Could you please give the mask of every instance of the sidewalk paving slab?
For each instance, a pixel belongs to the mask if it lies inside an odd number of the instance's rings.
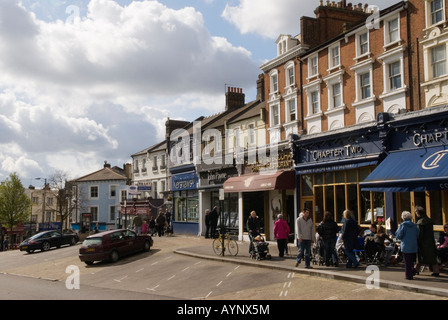
[[[278,250],[275,242],[269,242],[269,249],[272,259],[256,260],[252,259],[249,255],[249,242],[238,241],[239,249],[237,256],[233,256],[229,255],[219,256],[214,253],[212,246],[213,239],[209,239],[209,245],[202,245],[191,247],[175,249],[174,253],[205,259],[262,268],[277,269],[311,276],[322,277],[330,279],[372,284],[371,277],[373,270],[364,264],[360,265],[357,269],[347,269],[344,264],[337,267],[329,267],[312,264],[312,269],[305,269],[303,261],[297,268],[295,266],[298,249],[293,245],[289,244],[289,254],[281,259],[278,255]],[[442,269],[439,277],[433,277],[428,269],[413,278],[415,280],[406,280],[404,276],[404,266],[402,262],[396,265],[386,267],[378,266],[380,273],[380,279],[379,286],[384,288],[422,293],[448,298],[448,269]]]

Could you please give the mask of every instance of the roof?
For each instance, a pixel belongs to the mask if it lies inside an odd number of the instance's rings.
[[[122,180],[126,181],[128,179],[127,178],[124,172],[119,172],[123,170],[118,170],[115,166],[113,170],[112,168],[106,167],[105,168],[89,174],[80,178],[74,180],[74,181],[79,182],[99,181],[116,180]]]

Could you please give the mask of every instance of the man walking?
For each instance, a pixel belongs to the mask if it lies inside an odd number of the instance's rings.
[[[296,221],[297,239],[298,253],[296,261],[296,266],[297,268],[300,264],[304,255],[305,259],[305,268],[309,269],[312,268],[310,264],[311,248],[311,244],[315,241],[315,237],[313,227],[313,222],[311,218],[309,209],[305,208]]]

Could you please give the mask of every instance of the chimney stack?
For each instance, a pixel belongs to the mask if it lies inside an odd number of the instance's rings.
[[[227,88],[226,97],[226,106],[225,111],[234,110],[243,107],[245,104],[245,94],[244,94],[242,89],[240,88],[233,87],[229,87]]]

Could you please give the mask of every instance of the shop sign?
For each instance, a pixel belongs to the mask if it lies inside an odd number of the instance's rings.
[[[358,155],[362,154],[364,152],[364,148],[362,146],[358,145],[344,145],[346,146],[331,149],[323,150],[308,151],[310,152],[311,157],[314,161],[318,161],[323,159],[340,158],[347,158]]]
[[[448,130],[444,131],[431,133],[415,133],[413,137],[413,144],[417,147],[419,147],[425,145],[437,143],[441,142],[443,140],[448,140]]]
[[[250,163],[246,159],[245,164],[246,169],[251,169],[252,173],[257,173],[262,171],[275,170],[290,169],[294,167],[294,162],[292,153],[290,151],[284,152],[279,151],[278,153],[271,156],[259,157],[257,163]]]
[[[238,172],[236,168],[228,168],[230,169],[214,170],[208,171],[200,173],[201,185],[202,186],[206,186],[219,185],[223,184],[226,180],[232,177],[238,176]]]
[[[185,174],[174,176],[172,178],[172,191],[188,190],[192,190],[197,189],[197,183],[198,179],[196,174],[195,173],[191,173],[189,174]]]

